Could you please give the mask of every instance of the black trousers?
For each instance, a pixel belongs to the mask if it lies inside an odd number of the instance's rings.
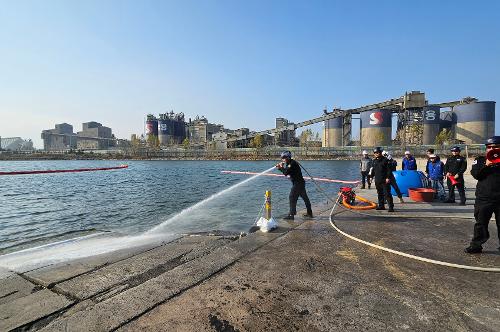
[[[368,171],[361,171],[362,183],[362,187],[365,187],[365,182],[367,183],[370,188],[371,184],[371,179]]]
[[[386,199],[389,207],[389,208],[393,208],[394,207],[393,198],[390,191],[391,189],[391,184],[388,184],[384,182],[380,183],[375,182],[378,198],[378,206],[381,207],[385,207],[385,203]]]
[[[463,179],[460,179],[458,183],[456,185],[452,185],[450,180],[447,177],[447,185],[449,193],[448,194],[448,200],[453,201],[455,201],[455,187],[457,188],[459,195],[461,204],[466,202],[465,189],[463,181]]]
[[[489,238],[488,224],[494,212],[495,216],[499,240],[500,242],[500,202],[484,202],[476,200],[474,207],[474,216],[476,220],[474,227],[474,233],[473,237],[471,241],[471,247],[481,247]]]
[[[302,199],[303,199],[306,206],[307,212],[308,214],[312,215],[312,210],[310,201],[307,194],[305,186],[305,182],[301,181],[303,182],[299,182],[293,183],[289,196],[289,200],[290,210],[289,214],[292,215],[296,215],[296,208],[299,195]]]
[[[402,198],[402,194],[401,192],[394,176],[391,176],[390,181],[391,181],[390,185],[394,188],[395,191],[397,196],[400,198]]]

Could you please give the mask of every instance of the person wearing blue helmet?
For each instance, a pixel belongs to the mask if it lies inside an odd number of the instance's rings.
[[[500,162],[498,162],[498,155],[500,155],[500,136],[493,136],[486,141],[486,156],[478,156],[473,162],[471,174],[478,181],[476,186],[474,210],[474,215],[476,222],[474,226],[474,233],[469,247],[465,248],[465,252],[473,254],[482,252],[482,246],[489,238],[488,224],[494,213],[495,214],[498,236],[500,242]]]
[[[276,166],[285,176],[289,176],[292,182],[292,187],[289,196],[289,214],[283,219],[288,220],[294,220],[294,216],[296,215],[296,208],[298,197],[301,197],[306,205],[307,213],[303,216],[307,218],[312,218],[313,216],[311,204],[306,191],[305,182],[301,170],[299,163],[293,159],[290,151],[284,151],[281,155],[281,162],[276,165]]]

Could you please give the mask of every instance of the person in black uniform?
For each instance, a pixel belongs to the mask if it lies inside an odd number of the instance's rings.
[[[297,201],[299,196],[303,199],[306,206],[307,213],[302,216],[312,219],[313,215],[310,201],[307,194],[305,186],[305,181],[302,174],[300,166],[297,161],[293,160],[290,151],[286,151],[281,154],[282,162],[277,164],[276,166],[285,176],[289,176],[292,182],[292,187],[289,196],[289,203],[290,207],[289,214],[283,219],[289,220],[293,220],[296,213],[296,209]]]
[[[478,180],[476,188],[474,210],[474,216],[476,220],[474,227],[474,233],[469,247],[464,250],[468,253],[481,253],[483,244],[489,239],[488,224],[494,212],[497,227],[499,242],[500,240],[500,163],[494,163],[482,156],[475,158],[473,163],[471,173],[474,178]],[[494,136],[486,141],[487,152],[493,149],[500,149],[500,136]]]
[[[389,167],[391,169],[390,178],[391,182],[390,184],[396,193],[396,194],[399,199],[400,203],[404,203],[403,197],[396,180],[394,175],[393,172],[397,171],[397,161],[393,159],[391,155],[386,151],[382,151],[382,155],[387,158]]]
[[[464,182],[463,175],[467,168],[467,162],[465,158],[460,155],[460,148],[457,146],[451,148],[452,155],[448,157],[445,166],[445,173],[447,177],[447,186],[449,191],[448,198],[445,202],[448,203],[455,203],[455,186],[459,192],[460,200],[460,205],[465,205],[466,201]],[[450,177],[454,177],[458,184],[452,185]]]
[[[378,197],[378,203],[377,210],[385,210],[385,201],[387,201],[389,208],[388,212],[394,212],[394,205],[392,196],[390,192],[391,182],[391,176],[392,172],[389,164],[388,159],[382,156],[382,150],[379,146],[373,150],[374,154],[372,176],[373,174]]]

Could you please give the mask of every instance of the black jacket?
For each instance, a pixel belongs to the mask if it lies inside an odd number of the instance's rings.
[[[491,202],[496,202],[500,205],[500,164],[496,164],[488,166],[486,166],[486,159],[483,155],[475,159],[473,163],[471,173],[474,178],[478,180],[476,187],[476,201]]]
[[[390,172],[398,170],[397,169],[397,161],[393,159],[388,159],[388,164],[391,170],[392,171]]]
[[[375,183],[384,183],[386,179],[390,179],[392,175],[391,167],[390,167],[388,159],[382,156],[381,157],[373,159],[373,175],[375,178]]]
[[[466,171],[467,167],[467,162],[464,156],[459,155],[457,156],[452,156],[448,157],[445,166],[445,173],[450,173],[453,175],[459,174],[459,178],[463,178],[463,173]]]
[[[289,164],[285,164],[284,168],[280,169],[285,176],[289,176],[292,182],[293,183],[297,183],[304,182],[304,179],[301,170],[300,165],[294,159],[290,159],[290,163]]]

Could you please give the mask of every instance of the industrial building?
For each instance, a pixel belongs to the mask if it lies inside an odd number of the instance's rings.
[[[59,151],[63,150],[76,149],[77,145],[77,140],[76,135],[73,131],[73,126],[66,123],[56,124],[54,129],[43,130],[41,136],[43,140],[44,144],[44,151]]]
[[[204,116],[200,117],[197,116],[192,122],[190,118],[187,124],[187,129],[188,137],[189,141],[193,144],[205,145],[209,142],[213,140],[213,135],[219,132],[224,130],[224,126],[219,124],[215,124],[209,123],[207,119]]]
[[[31,140],[27,140],[23,139],[20,137],[0,137],[0,150],[5,151],[32,151],[34,150],[33,143]]]
[[[323,142],[323,147],[336,147],[348,145],[351,130],[352,116],[359,115],[360,123],[360,146],[388,146],[394,143],[400,145],[432,145],[436,143],[436,138],[443,129],[451,130],[453,142],[467,144],[482,144],[486,138],[494,135],[495,111],[495,101],[478,101],[477,99],[468,97],[458,101],[435,104],[429,104],[423,92],[413,91],[399,98],[346,111],[335,110],[331,113],[326,112],[325,115],[332,117],[324,121]],[[396,140],[392,139],[393,116],[397,118]]]
[[[75,134],[73,131],[73,126],[66,123],[56,124],[54,129],[43,130],[41,136],[44,143],[44,151],[61,151],[73,149],[90,150],[101,150],[111,148],[116,146],[116,139],[112,133],[112,129],[97,122],[91,121],[82,124],[82,131]]]
[[[276,118],[276,129],[278,129],[274,136],[274,144],[278,146],[295,146],[298,142],[296,138],[296,133],[294,123],[287,120],[287,119],[279,117],[280,118]]]
[[[207,119],[203,116],[198,116],[193,120],[189,119],[186,123],[184,113],[175,113],[172,111],[168,113],[161,114],[157,117],[151,114],[147,115],[146,122],[146,133],[149,138],[152,135],[157,136],[159,140],[159,145],[164,146],[177,145],[182,143],[187,137],[192,145],[197,145],[206,146],[209,142],[213,140],[213,136],[224,130],[224,125],[209,123]]]
[[[111,128],[103,126],[103,125],[97,122],[93,122],[82,123],[82,131],[77,133],[77,149],[86,150],[102,150],[117,146],[111,129]]]
[[[233,130],[227,129],[223,129],[217,133],[212,135],[212,140],[216,149],[237,148],[245,148],[249,146],[251,139],[246,138],[250,133],[249,128],[238,128],[240,129]],[[242,139],[230,142],[232,143],[228,145],[227,140],[230,138],[235,138],[238,137]]]
[[[345,109],[336,108],[329,112],[325,110],[321,116],[297,123],[290,123],[281,118],[276,119],[276,124],[275,128],[252,133],[242,137],[227,138],[228,147],[233,142],[243,139],[251,138],[257,135],[274,134],[276,138],[275,144],[283,144],[281,140],[291,138],[281,134],[286,131],[290,134],[297,129],[318,123],[324,123],[322,147],[338,147],[352,145],[352,135],[353,119],[359,120],[360,145],[369,147],[373,146],[404,145],[431,145],[436,144],[436,137],[444,128],[451,131],[453,142],[467,144],[482,144],[486,138],[494,135],[495,111],[495,101],[479,101],[475,98],[467,97],[460,100],[440,103],[429,103],[425,97],[425,93],[418,91],[410,91],[400,97],[351,109]],[[393,128],[393,118],[397,125],[395,139],[392,138]],[[286,145],[291,145],[289,141]]]

